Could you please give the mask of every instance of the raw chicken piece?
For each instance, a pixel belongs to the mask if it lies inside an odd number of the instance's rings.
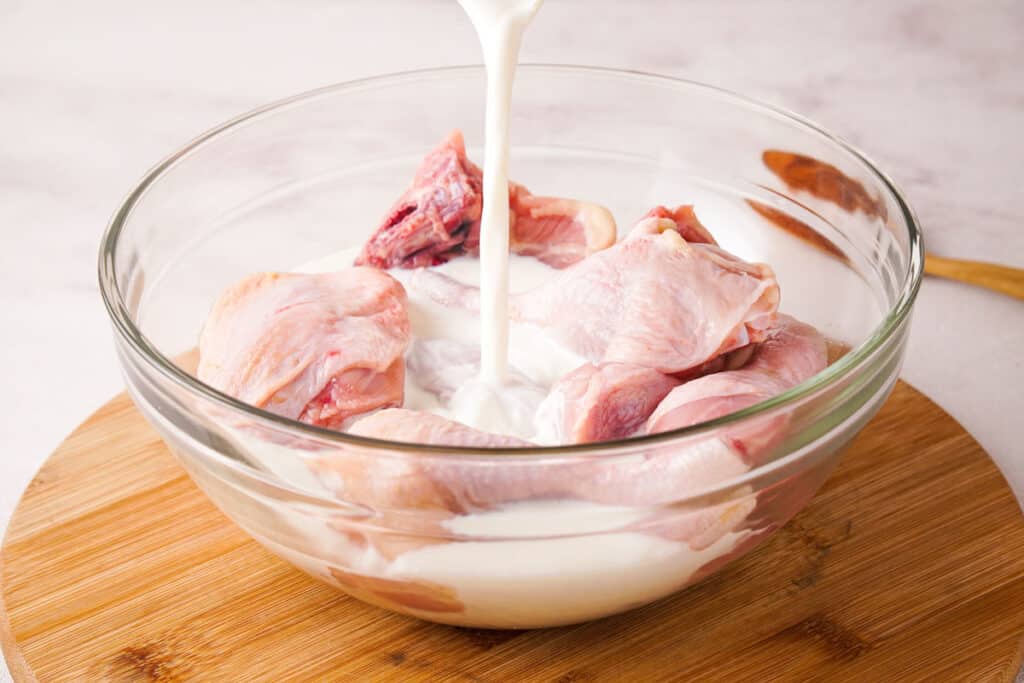
[[[643,525],[643,531],[686,543],[694,550],[702,550],[712,545],[728,533],[737,531],[758,505],[757,496],[747,487],[742,487],[733,500],[706,506],[689,512],[666,513],[655,516]],[[715,483],[723,483],[727,480],[720,480]]]
[[[681,381],[686,381],[709,374],[741,368],[750,358],[758,344],[752,343],[726,353],[684,372],[673,375]]]
[[[355,264],[384,268],[401,267],[412,268],[434,266],[478,245],[480,219],[482,208],[482,171],[466,158],[463,138],[459,131],[454,131],[436,148],[427,155],[417,170],[410,186],[393,206],[378,229],[364,246]]]
[[[712,545],[726,534],[739,528],[757,505],[756,496],[747,488],[740,489],[727,499],[720,502],[707,501],[693,505],[672,505],[746,473],[750,467],[737,453],[719,438],[713,437],[694,442],[657,446],[641,456],[608,464],[598,460],[576,475],[579,480],[574,489],[575,495],[583,499],[611,505],[650,506],[651,514],[634,524],[636,530],[683,542],[695,550],[701,550]]]
[[[749,362],[740,369],[708,375],[688,382],[671,391],[648,421],[648,431],[654,433],[689,426],[735,412],[777,395],[808,379],[827,366],[827,349],[824,337],[813,327],[786,315],[778,315],[776,323],[768,332],[768,337],[755,349]],[[754,425],[729,430],[726,441],[749,461],[757,461],[784,433],[788,420],[785,414]]]
[[[629,437],[642,427],[659,403],[680,381],[650,368],[622,363],[588,363],[566,375],[556,383],[539,411],[555,424],[548,428],[558,443],[586,443]]]
[[[510,182],[510,248],[512,252],[527,256],[532,256],[555,268],[564,268],[575,263],[596,252],[612,246],[616,239],[616,224],[610,212],[604,207],[576,200],[533,196],[525,187]]]
[[[749,467],[737,453],[717,438],[685,446],[660,447],[649,453],[554,464],[527,458],[503,460],[499,468],[487,461],[454,459],[446,455],[419,454],[416,458],[355,450],[319,458],[313,464],[327,485],[344,501],[373,508],[378,516],[399,515],[403,524],[409,524],[411,511],[423,529],[442,528],[443,520],[455,515],[497,508],[505,504],[529,500],[573,499],[614,506],[650,507],[653,513],[632,525],[635,530],[685,542],[697,550],[708,546],[741,524],[756,504],[750,495],[700,508],[656,509],[748,471]],[[417,439],[421,443],[445,443],[481,446],[527,446],[527,442],[483,433],[430,414],[413,411],[386,410],[361,420],[364,435],[400,440]],[[371,533],[367,541],[388,558],[434,541],[428,538],[392,539]]]
[[[463,253],[475,253],[478,247],[482,204],[482,170],[466,158],[464,139],[457,129],[426,157],[417,171],[410,186],[390,210],[382,223],[364,246],[355,264],[386,268],[416,268],[437,265]],[[608,209],[581,201],[533,196],[524,186],[510,182],[510,248],[514,252],[535,257],[555,267],[564,267],[614,243],[616,235],[615,223]]]
[[[434,414],[420,411],[393,408],[378,412],[357,421],[349,428],[348,433],[355,435],[420,444],[457,446],[479,448],[531,447],[531,443],[519,438],[484,432]]]
[[[250,404],[293,419],[328,428],[339,428],[349,417],[387,406],[401,405],[403,397],[404,367],[403,355],[410,339],[405,290],[395,279],[377,269],[353,268],[338,272],[316,275],[269,273],[251,275],[227,289],[216,302],[204,326],[199,345],[198,377],[212,386]]]
[[[677,232],[690,244],[703,243],[717,246],[717,242],[711,234],[698,219],[692,205],[680,205],[674,210],[670,210],[663,206],[656,207],[647,213],[643,218],[663,218],[671,220],[675,223]]]
[[[547,488],[543,481],[535,481],[513,462],[503,462],[500,468],[486,462],[467,462],[444,455],[419,454],[415,457],[353,447],[311,460],[312,466],[341,499],[377,510],[417,510],[445,513],[459,513],[487,508],[507,500],[521,500],[543,494]],[[477,448],[515,448],[532,446],[529,442],[518,438],[484,432],[431,413],[402,409],[387,409],[358,420],[348,429],[350,434],[388,440],[439,446],[461,446]]]
[[[352,447],[344,452],[322,456],[314,462],[318,472],[335,474],[332,485],[345,500],[381,509],[417,509],[461,512],[529,499],[569,497],[612,505],[654,505],[673,501],[688,493],[744,472],[748,467],[735,452],[714,439],[682,447],[661,447],[646,454],[555,463],[525,459],[504,459],[498,467],[486,461],[457,459],[444,455],[421,454],[414,458]],[[521,439],[481,431],[431,413],[402,409],[387,409],[359,419],[349,429],[350,434],[403,442],[481,448],[520,448],[534,445]]]
[[[688,244],[678,232],[674,220],[651,218],[641,221],[623,241],[580,262],[542,286],[511,298],[511,316],[516,320],[546,327],[566,346],[592,362],[622,362],[652,368],[666,374],[684,373],[727,353],[763,339],[766,329],[772,324],[780,295],[773,271],[767,265],[748,263],[711,244]]]
[[[415,524],[426,535],[422,538],[389,537],[370,531],[364,541],[390,559],[413,548],[443,540],[443,520],[453,515],[492,509],[507,503],[546,499],[575,499],[616,506],[652,507],[652,515],[633,524],[634,530],[683,541],[696,549],[707,547],[742,523],[756,502],[749,496],[724,501],[703,509],[654,509],[746,472],[749,467],[735,451],[719,439],[713,438],[685,445],[660,446],[646,452],[558,462],[532,458],[503,458],[499,467],[487,458],[452,457],[445,453],[400,454],[352,446],[311,459],[312,466],[341,500],[370,508],[376,517],[387,518],[396,514],[394,525]],[[357,420],[350,429],[350,434],[425,444],[479,447],[527,447],[532,444],[520,439],[483,432],[430,413],[390,408]]]

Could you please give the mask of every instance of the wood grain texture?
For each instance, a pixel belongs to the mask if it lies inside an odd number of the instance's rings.
[[[26,492],[12,520],[2,552],[3,648],[16,679],[49,681],[322,680],[594,681],[609,680],[785,680],[804,681],[1013,680],[1020,660],[1024,610],[1024,517],[1001,475],[976,442],[948,415],[912,388],[900,384],[885,407],[844,456],[841,466],[812,504],[764,546],[691,589],[631,613],[572,627],[526,632],[468,630],[425,623],[369,607],[305,576],[263,550],[225,519],[192,484],[124,395],[115,399],[86,422],[48,460]]]
[[[940,257],[932,254],[926,254],[924,270],[926,274],[958,281],[1005,294],[1024,301],[1024,270],[1007,266],[989,263]]]

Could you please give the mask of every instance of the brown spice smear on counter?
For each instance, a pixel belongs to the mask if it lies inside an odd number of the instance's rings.
[[[883,202],[872,197],[860,182],[846,175],[836,167],[811,157],[781,150],[765,150],[762,155],[763,163],[792,190],[803,190],[820,199],[831,202],[850,212],[860,210],[870,217],[887,218],[887,211]]]
[[[747,199],[747,203],[755,211],[776,226],[818,249],[849,265],[849,259],[841,249],[827,238],[810,226],[784,212],[757,201]]]

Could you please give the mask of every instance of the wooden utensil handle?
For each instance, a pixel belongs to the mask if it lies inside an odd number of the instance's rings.
[[[952,279],[996,291],[1024,300],[1024,270],[1006,266],[982,262],[944,258],[928,254],[925,261],[925,272],[931,275]]]

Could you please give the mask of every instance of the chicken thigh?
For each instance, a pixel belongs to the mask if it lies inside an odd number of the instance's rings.
[[[610,212],[602,206],[577,200],[534,196],[522,185],[510,182],[510,251],[521,255],[534,257],[555,268],[564,268],[580,261],[591,254],[611,246],[616,241],[616,224]]]
[[[478,248],[482,202],[482,170],[467,158],[462,133],[455,130],[423,160],[410,186],[394,205],[364,247],[355,264],[384,268],[416,268],[437,265],[459,255],[476,253]],[[535,196],[521,185],[510,183],[510,248],[513,252],[535,257],[557,268],[564,267],[614,243],[616,236],[615,222],[608,209],[582,201]]]
[[[545,435],[557,443],[583,443],[625,438],[642,428],[650,415],[665,396],[680,382],[654,369],[623,363],[589,363],[566,375],[556,383],[538,411],[547,421]]]
[[[215,303],[200,336],[198,376],[204,382],[247,403],[289,418],[328,428],[340,428],[348,418],[379,408],[400,405],[403,399],[404,353],[410,339],[405,290],[396,280],[379,270],[355,267],[334,273],[318,274],[259,273],[248,277],[227,289]]]
[[[312,466],[341,499],[380,510],[418,510],[451,513],[458,513],[487,508],[508,500],[523,500],[545,492],[545,485],[508,462],[497,468],[486,462],[469,462],[443,454],[424,453],[411,457],[407,454],[383,452],[353,446],[337,452],[325,454],[310,461]],[[357,420],[347,429],[350,434],[387,440],[429,445],[480,448],[515,448],[532,446],[529,442],[518,438],[485,432],[435,414],[417,410],[387,409]]]
[[[355,422],[347,432],[354,435],[420,444],[482,448],[500,448],[529,447],[534,445],[520,438],[484,432],[432,413],[396,408],[392,408],[374,413]]]
[[[728,499],[704,509],[658,509],[665,505],[744,473],[749,466],[720,439],[708,439],[685,445],[665,445],[631,453],[556,461],[528,457],[504,459],[499,468],[485,458],[426,453],[407,455],[353,446],[311,459],[312,466],[341,500],[373,509],[377,515],[398,515],[405,524],[414,523],[439,530],[450,516],[495,509],[505,504],[533,500],[579,500],[614,506],[634,506],[652,513],[636,521],[635,529],[688,543],[693,549],[705,548],[742,523],[755,503],[750,495]],[[349,430],[351,434],[423,444],[477,447],[528,447],[532,444],[520,439],[483,432],[431,413],[391,408],[357,420]],[[420,538],[397,541],[373,533],[367,541],[389,556],[432,542]]]
[[[827,350],[825,338],[814,328],[787,315],[778,315],[775,325],[767,332],[767,338],[756,347],[749,362],[740,369],[712,374],[685,383],[671,391],[652,414],[648,422],[648,431],[652,433],[685,427],[733,413],[780,394],[820,372],[827,364]],[[785,432],[788,417],[781,415],[755,424],[728,430],[726,439],[747,461],[756,462]]]
[[[772,323],[780,295],[773,271],[767,265],[748,263],[711,244],[691,244],[682,238],[673,219],[649,218],[640,222],[625,240],[563,271],[547,284],[511,298],[512,319],[547,327],[563,344],[592,362],[615,362],[643,366],[667,374],[680,374],[699,367],[723,354],[761,340]]]

